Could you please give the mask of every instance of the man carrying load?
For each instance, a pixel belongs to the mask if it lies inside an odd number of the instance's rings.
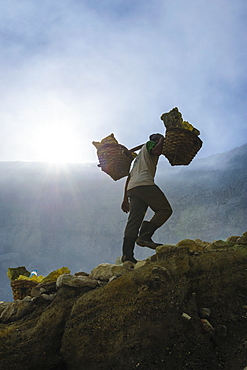
[[[172,214],[172,209],[167,199],[164,194],[154,182],[158,160],[163,148],[164,136],[160,134],[153,134],[149,136],[150,141],[143,145],[139,153],[134,162],[133,167],[127,179],[125,187],[123,201],[121,207],[124,212],[129,214],[127,224],[124,233],[122,262],[129,261],[136,263],[137,261],[134,257],[134,247],[136,242],[140,246],[154,249],[161,244],[155,243],[151,238],[155,231],[165,223]],[[154,213],[150,221],[142,221],[149,206]]]

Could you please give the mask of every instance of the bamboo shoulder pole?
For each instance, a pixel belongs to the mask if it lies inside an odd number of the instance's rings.
[[[142,145],[139,145],[131,149],[128,150],[131,152],[133,152],[138,150],[141,149],[144,144],[140,144]]]

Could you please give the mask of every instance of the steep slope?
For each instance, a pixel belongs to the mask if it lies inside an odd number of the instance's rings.
[[[0,162],[0,299],[5,300],[12,299],[6,274],[7,268],[25,265],[29,270],[38,269],[39,274],[46,275],[59,266],[68,266],[73,271],[83,270],[88,271],[101,262],[114,262],[121,253],[122,236],[127,217],[120,209],[125,179],[115,182],[94,164],[72,164],[61,167],[42,163]],[[160,160],[157,175],[157,182],[166,194],[173,208],[173,215],[163,227],[157,231],[155,238],[161,242],[176,243],[183,238],[197,238],[208,240],[224,239],[229,235],[240,235],[246,230],[247,184],[246,178],[247,144],[229,152],[203,159],[195,160],[187,167],[171,167],[163,156]],[[151,253],[148,249],[136,247],[136,257],[142,259],[148,257]]]
[[[218,239],[223,239],[232,233],[237,235],[242,233],[247,221],[247,144],[229,152],[192,162],[190,166],[182,168],[178,168],[172,173],[168,173],[164,179],[159,175],[158,179],[161,186],[166,192],[174,210],[173,216],[164,227],[162,231],[166,241],[171,242],[176,242],[183,236],[190,238],[194,238],[199,235],[201,239],[213,240]]]
[[[123,265],[102,264],[94,268],[89,275],[81,273],[74,276],[67,274],[61,275],[54,283],[37,285],[32,291],[29,298],[0,305],[0,368],[20,370],[81,370],[115,369],[170,370],[216,370],[221,369],[242,370],[246,367],[247,315],[247,289],[246,285],[247,271],[247,232],[240,238],[231,237],[225,242],[220,241],[213,243],[185,239],[175,246],[166,245],[158,247],[156,253],[147,260],[138,262],[135,266],[127,262]]]

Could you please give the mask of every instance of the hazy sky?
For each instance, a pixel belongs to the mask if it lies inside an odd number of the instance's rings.
[[[228,150],[247,143],[246,90],[246,70],[247,0],[32,0],[0,0],[0,29],[1,35],[0,72],[1,76],[0,95],[0,161],[48,161],[97,162],[96,151],[90,142],[99,140],[113,132],[120,143],[130,148],[146,141],[150,133],[165,131],[160,115],[177,106],[185,119],[201,131],[201,138],[205,144],[197,157],[204,157]]]

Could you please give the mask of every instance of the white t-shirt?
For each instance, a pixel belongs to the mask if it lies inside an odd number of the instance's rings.
[[[159,156],[153,155],[148,152],[146,144],[144,144],[134,162],[133,167],[130,173],[130,179],[127,187],[127,191],[133,188],[138,186],[149,185],[154,185],[154,178],[156,171]]]

